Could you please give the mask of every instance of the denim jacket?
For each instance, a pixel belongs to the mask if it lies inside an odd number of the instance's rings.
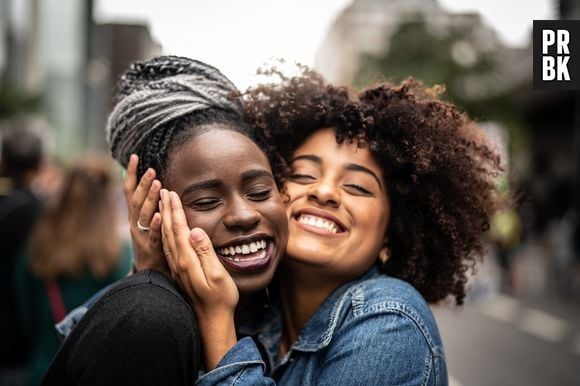
[[[222,359],[216,368],[198,379],[196,385],[366,385],[448,385],[447,372],[441,339],[434,319],[427,304],[418,292],[409,283],[381,274],[374,268],[358,280],[345,284],[334,292],[322,305],[304,327],[297,340],[282,359],[276,357],[282,333],[281,312],[274,303],[259,322],[241,325],[239,329],[240,336],[245,335]]]

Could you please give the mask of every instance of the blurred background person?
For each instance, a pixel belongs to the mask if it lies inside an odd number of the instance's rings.
[[[42,200],[33,189],[33,183],[39,172],[43,158],[43,144],[41,136],[35,131],[23,125],[16,124],[7,131],[2,139],[0,169],[0,243],[1,247],[0,270],[0,306],[3,311],[3,315],[0,319],[0,332],[1,336],[0,355],[0,385],[9,384],[19,384],[23,374],[22,369],[27,358],[27,346],[24,342],[24,336],[17,317],[12,275],[14,264],[18,254],[25,244],[32,228],[42,208]]]
[[[130,244],[121,237],[118,227],[118,204],[116,167],[112,159],[104,155],[85,155],[66,170],[61,188],[52,201],[47,203],[45,211],[41,214],[31,236],[30,244],[25,253],[20,256],[15,266],[14,279],[20,315],[30,350],[27,372],[29,385],[38,384],[45,370],[49,365],[60,344],[59,338],[54,329],[54,324],[65,316],[66,312],[78,306],[103,287],[125,276],[130,269],[132,258]]]
[[[513,266],[513,262],[514,256],[520,244],[521,228],[521,220],[515,206],[511,206],[495,214],[492,218],[488,235],[490,244],[488,248],[488,252],[495,256],[498,267],[500,271],[499,284],[499,288],[506,293],[510,293],[514,290],[515,280]],[[498,192],[508,200],[512,201],[510,194],[509,185],[508,181],[504,178],[500,178],[498,182]]]

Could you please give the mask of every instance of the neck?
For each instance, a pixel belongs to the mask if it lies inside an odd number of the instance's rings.
[[[288,349],[297,339],[300,332],[303,328],[308,320],[312,317],[322,304],[328,297],[341,283],[325,276],[320,272],[310,267],[293,267],[289,264],[285,264],[279,277],[280,296],[282,309],[283,325],[282,347],[281,354],[285,354]]]

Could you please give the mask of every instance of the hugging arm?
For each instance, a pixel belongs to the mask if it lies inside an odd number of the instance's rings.
[[[447,385],[447,376],[443,352],[430,343],[428,326],[419,319],[411,317],[400,310],[390,310],[386,307],[378,312],[358,316],[345,323],[335,331],[329,345],[315,352],[296,352],[295,359],[281,375],[281,383],[298,384],[313,384],[326,386],[345,385]],[[225,385],[275,385],[274,381],[264,375],[264,365],[260,366],[258,349],[250,338],[244,338],[226,354],[216,369],[205,374],[195,383],[200,386]],[[304,369],[305,363],[313,363],[311,356],[315,356],[317,371],[309,375]]]

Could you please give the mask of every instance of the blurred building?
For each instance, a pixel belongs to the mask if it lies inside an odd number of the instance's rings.
[[[437,18],[444,13],[439,8],[435,0],[393,0],[389,1],[377,0],[355,0],[342,11],[331,27],[315,58],[315,67],[329,82],[341,84],[351,84],[360,64],[360,59],[365,55],[374,55],[388,51],[391,37],[403,21],[416,20],[420,15],[429,14],[431,18]]]
[[[338,17],[330,29],[323,44],[316,55],[315,68],[331,82],[342,84],[352,84],[364,58],[387,55],[391,47],[391,40],[403,25],[415,22],[424,22],[428,33],[437,38],[444,37],[456,31],[461,36],[450,46],[450,55],[456,63],[466,68],[472,66],[480,57],[487,56],[496,58],[494,65],[489,67],[492,71],[467,77],[456,85],[466,98],[481,98],[500,93],[529,81],[532,74],[531,61],[528,60],[531,55],[531,48],[524,50],[507,48],[500,42],[495,31],[483,22],[478,13],[450,13],[442,9],[436,0],[355,0]]]
[[[87,79],[90,89],[88,120],[92,129],[89,133],[89,143],[95,147],[105,148],[104,128],[106,123],[106,118],[112,107],[112,102],[116,89],[117,82],[122,73],[136,60],[148,59],[161,54],[161,46],[152,39],[148,26],[141,24],[126,24],[109,23],[105,24],[93,24],[93,32],[91,36],[91,53],[87,67]]]
[[[45,118],[54,129],[54,145],[56,152],[65,155],[86,148],[104,148],[104,124],[118,75],[134,60],[146,59],[160,53],[161,48],[152,38],[146,25],[97,25],[93,18],[93,0],[1,0],[0,5],[0,79],[2,87],[10,87],[18,92],[28,95],[40,95],[42,102],[37,113]]]
[[[38,70],[38,24],[32,22],[38,13],[38,1],[30,1],[1,0],[0,5],[0,80],[4,86],[10,80],[13,86],[17,87],[29,92],[37,92],[39,87]]]

